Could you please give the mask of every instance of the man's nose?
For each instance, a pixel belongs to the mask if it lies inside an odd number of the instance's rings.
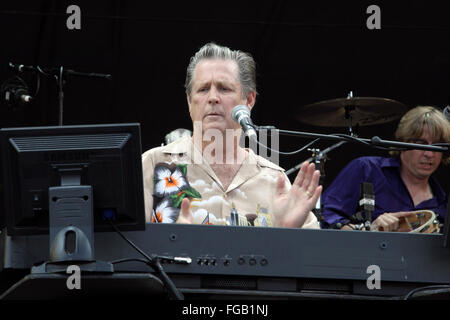
[[[424,151],[423,155],[428,158],[430,158],[434,156],[435,154],[435,152],[434,151],[424,150]]]
[[[216,104],[220,102],[220,98],[218,93],[219,93],[217,89],[214,87],[212,87],[209,92],[208,101],[208,103],[212,104]]]

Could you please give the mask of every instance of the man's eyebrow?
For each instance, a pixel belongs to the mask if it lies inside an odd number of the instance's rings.
[[[235,87],[235,84],[233,82],[225,80],[220,80],[220,79],[216,81],[217,84],[222,85],[228,86]]]
[[[207,86],[211,85],[210,84],[210,81],[206,81],[202,82],[196,82],[193,84],[193,88],[197,89],[200,88]]]
[[[235,88],[236,86],[234,83],[225,79],[220,79],[212,81],[218,85],[222,86],[226,86]],[[210,85],[211,84],[211,80],[205,80],[207,81],[199,82],[196,85],[196,87],[202,87],[206,85]]]

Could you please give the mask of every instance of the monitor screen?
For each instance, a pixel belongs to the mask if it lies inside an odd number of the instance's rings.
[[[104,219],[106,215],[112,216],[116,226],[123,230],[145,230],[145,222],[140,133],[140,126],[136,123],[128,124],[112,124],[44,127],[6,128],[0,130],[3,200],[2,220],[7,229],[8,235],[21,235],[42,234],[49,233],[49,188],[70,185],[90,186],[92,190],[92,209],[94,225],[94,231],[112,231],[111,225]]]

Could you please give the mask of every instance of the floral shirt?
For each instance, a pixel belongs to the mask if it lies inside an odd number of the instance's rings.
[[[147,222],[175,223],[178,217],[182,200],[186,197],[191,200],[191,210],[194,216],[194,223],[205,224],[225,225],[276,226],[272,202],[276,187],[276,183],[279,173],[285,171],[278,166],[249,150],[244,161],[227,189],[224,189],[220,181],[210,166],[203,158],[199,150],[195,148],[191,138],[184,136],[166,146],[159,147],[149,150],[142,155],[143,165],[145,202]],[[318,228],[318,223],[314,214],[310,212],[302,228]],[[286,180],[285,192],[288,192],[291,185],[287,176],[283,173]]]

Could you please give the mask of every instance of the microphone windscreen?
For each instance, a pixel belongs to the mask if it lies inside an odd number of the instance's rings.
[[[372,183],[362,182],[360,188],[360,196],[363,197],[366,195],[373,195],[373,185]]]
[[[250,115],[250,110],[247,106],[243,105],[237,105],[239,106],[235,106],[232,110],[231,117],[233,121],[238,122],[238,115],[240,112],[244,112]]]

